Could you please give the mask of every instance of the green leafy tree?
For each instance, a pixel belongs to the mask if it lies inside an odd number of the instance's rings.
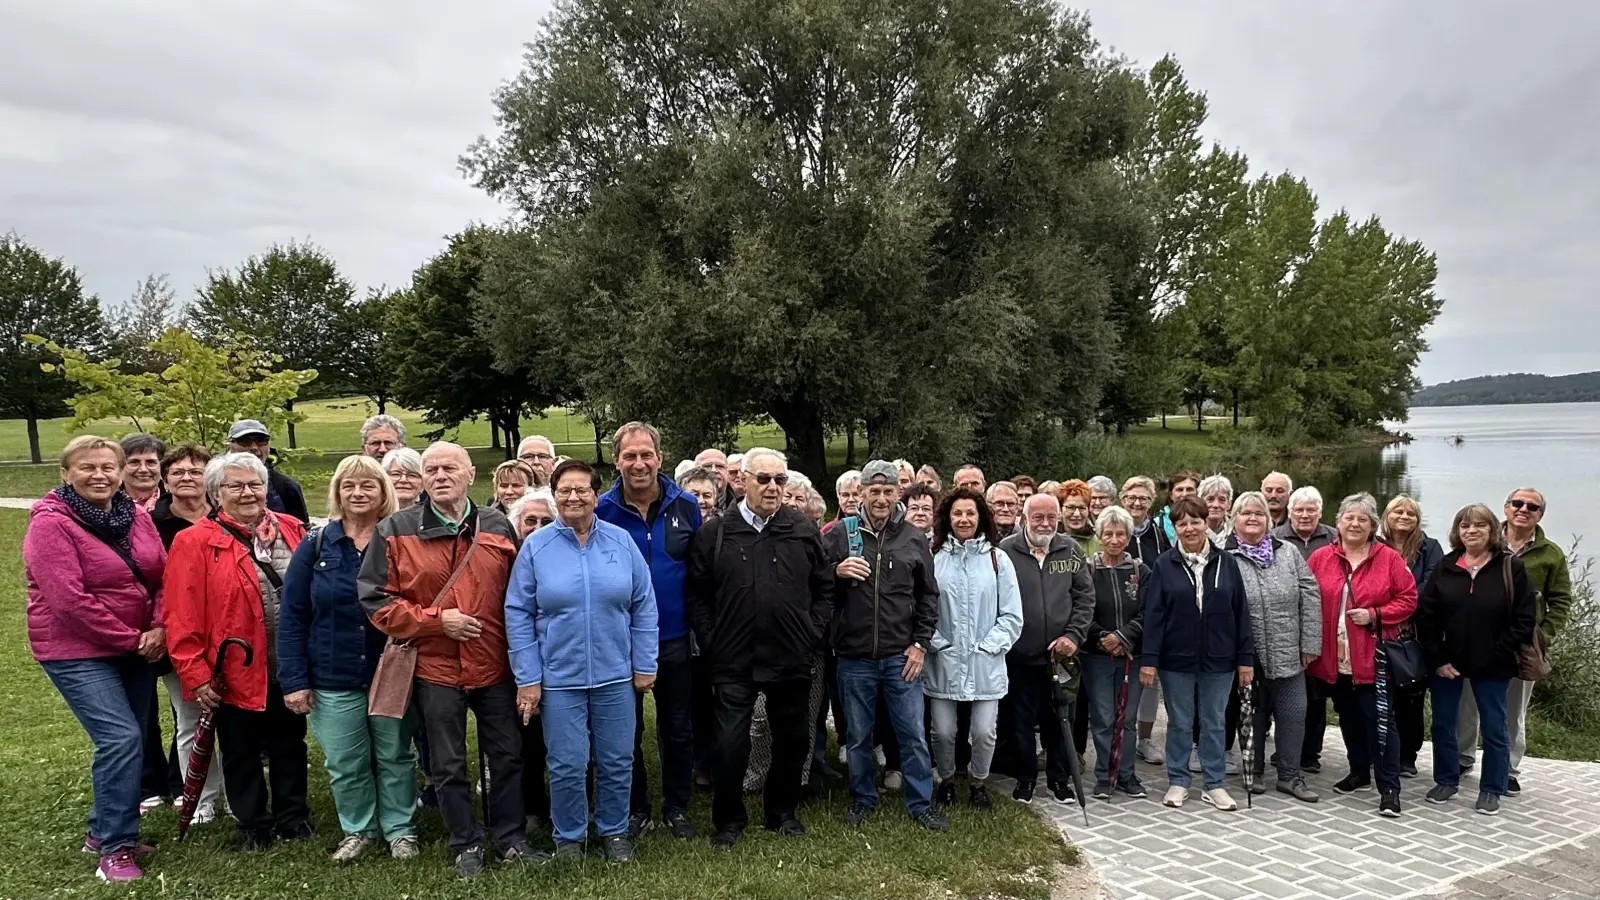
[[[111,344],[109,353],[122,362],[122,367],[128,371],[156,371],[171,362],[157,357],[150,348],[166,331],[183,319],[183,310],[177,307],[175,292],[165,274],[146,276],[129,300],[109,313],[107,321]]]
[[[339,323],[342,352],[337,361],[339,368],[338,381],[373,401],[379,413],[385,413],[394,394],[393,373],[385,347],[388,338],[384,325],[389,307],[401,291],[370,290],[364,300],[346,306]]]
[[[59,346],[96,357],[104,353],[108,339],[103,313],[96,297],[85,294],[77,271],[60,259],[48,257],[12,232],[0,237],[0,417],[25,419],[31,460],[36,464],[42,462],[38,420],[67,415],[66,399],[73,393],[69,382],[47,365],[60,357],[42,343],[25,339],[29,335],[40,335]]]

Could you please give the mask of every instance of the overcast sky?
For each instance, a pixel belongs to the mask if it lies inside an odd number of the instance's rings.
[[[209,267],[232,266],[275,241],[309,237],[327,248],[358,285],[398,284],[468,220],[501,218],[501,209],[461,179],[455,161],[472,138],[492,128],[490,91],[520,67],[521,42],[532,36],[548,2],[355,0],[0,0],[0,224],[81,268],[91,291],[120,302],[148,272],[167,272],[186,298]],[[1211,137],[1246,152],[1259,172],[1289,169],[1309,180],[1325,208],[1380,215],[1391,230],[1419,240],[1439,254],[1444,309],[1419,373],[1426,383],[1500,371],[1572,372],[1600,369],[1594,289],[1600,282],[1600,92],[1600,3],[1527,0],[1513,9],[1481,0],[1088,0],[1099,39],[1143,66],[1171,51],[1212,102]]]

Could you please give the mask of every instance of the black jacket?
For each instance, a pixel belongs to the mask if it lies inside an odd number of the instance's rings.
[[[1022,600],[1023,626],[1022,634],[1007,654],[1009,660],[1022,664],[1041,665],[1050,663],[1049,644],[1065,635],[1082,648],[1095,610],[1095,591],[1087,560],[1079,544],[1067,535],[1055,535],[1042,563],[1031,554],[1026,534],[1015,534],[1001,541],[1000,549],[1009,554],[1015,568]]]
[[[1431,670],[1450,663],[1463,677],[1493,680],[1514,678],[1517,674],[1516,650],[1532,641],[1537,604],[1521,559],[1509,557],[1510,596],[1506,590],[1508,554],[1501,552],[1490,559],[1475,578],[1458,564],[1462,551],[1453,551],[1444,557],[1420,593],[1416,620],[1418,637],[1423,646]]]
[[[788,507],[781,507],[758,533],[736,507],[712,517],[695,533],[689,548],[686,587],[686,613],[702,654],[709,657],[713,683],[769,682],[810,678],[832,608],[834,577],[814,522]]]
[[[881,535],[873,531],[865,516],[857,517],[865,558],[873,572],[866,582],[835,576],[831,643],[839,658],[877,660],[899,656],[912,644],[929,645],[937,623],[939,596],[932,555],[925,534],[904,520],[904,509],[896,505]],[[849,556],[848,528],[843,522],[831,530],[826,540],[828,564],[835,566]]]
[[[163,492],[151,513],[152,518],[165,548],[170,551],[172,543],[177,534],[194,524],[190,521],[172,512],[172,494]]]
[[[274,467],[269,466],[268,492],[267,503],[268,509],[295,517],[302,523],[309,523],[310,519],[302,489],[294,479],[280,472]]]
[[[1130,543],[1127,552],[1148,567],[1153,566],[1156,559],[1172,548],[1172,542],[1168,537],[1162,524],[1153,516],[1147,519],[1145,530],[1136,533]]]
[[[1095,593],[1094,615],[1086,631],[1083,652],[1106,656],[1099,644],[1107,633],[1116,633],[1130,652],[1137,657],[1142,639],[1143,590],[1151,575],[1149,567],[1127,554],[1116,567],[1100,565],[1100,557],[1097,553],[1089,562]]]

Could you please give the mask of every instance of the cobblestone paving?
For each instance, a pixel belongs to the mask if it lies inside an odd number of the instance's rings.
[[[1461,793],[1451,804],[1431,805],[1422,799],[1431,782],[1431,745],[1423,748],[1420,777],[1403,781],[1404,816],[1395,820],[1378,816],[1376,791],[1338,797],[1331,785],[1348,772],[1338,728],[1329,728],[1321,773],[1308,779],[1323,799],[1309,805],[1273,791],[1254,798],[1254,809],[1246,809],[1243,782],[1231,775],[1226,785],[1240,805],[1238,812],[1218,812],[1199,800],[1200,775],[1185,807],[1174,811],[1159,802],[1168,785],[1164,767],[1136,764],[1150,798],[1090,802],[1088,828],[1078,807],[1056,803],[1040,785],[1033,806],[1056,823],[1094,866],[1107,897],[1123,900],[1234,900],[1251,897],[1278,900],[1367,900],[1440,896],[1455,900],[1600,897],[1600,764],[1524,759],[1521,769],[1522,795],[1504,800],[1500,817],[1475,815],[1476,770],[1463,779]]]

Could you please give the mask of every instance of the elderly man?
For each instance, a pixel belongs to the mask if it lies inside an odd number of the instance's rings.
[[[728,486],[738,498],[742,499],[745,494],[742,466],[744,454],[738,452],[727,455],[727,478]]]
[[[1285,473],[1274,471],[1269,473],[1262,479],[1260,491],[1266,499],[1269,515],[1269,528],[1275,528],[1288,524],[1289,508],[1289,501],[1294,489],[1292,478]]]
[[[1317,488],[1308,485],[1294,490],[1289,496],[1287,504],[1287,522],[1272,529],[1271,535],[1296,546],[1303,557],[1309,559],[1311,553],[1324,546],[1338,542],[1339,538],[1336,529],[1322,523],[1323,499]]]
[[[987,486],[986,480],[983,472],[977,465],[968,463],[957,469],[953,477],[953,488],[966,487],[981,494],[985,493]]]
[[[430,774],[460,877],[474,877],[484,870],[484,827],[475,819],[468,772],[466,718],[469,708],[476,719],[479,742],[489,766],[489,818],[495,843],[505,861],[539,862],[549,858],[529,845],[525,836],[522,745],[504,621],[504,597],[519,541],[512,525],[500,512],[473,504],[467,493],[476,476],[469,454],[457,444],[436,441],[423,454],[425,498],[382,521],[365,552],[358,580],[359,597],[373,624],[393,639],[415,642],[417,654],[413,697],[428,735]]]
[[[384,414],[378,414],[368,418],[361,427],[362,454],[381,462],[390,451],[405,446],[406,428],[398,418]]]
[[[727,455],[721,450],[714,448],[706,448],[694,457],[694,464],[712,472],[717,479],[719,494],[717,507],[719,511],[728,509],[739,503],[740,497],[731,487],[729,461]]]
[[[758,695],[765,695],[773,757],[764,788],[764,827],[783,836],[801,835],[806,831],[796,816],[812,720],[808,705],[818,652],[832,606],[833,576],[815,524],[783,501],[788,478],[784,457],[768,448],[754,448],[741,461],[746,481],[746,498],[699,529],[690,548],[687,609],[704,655],[709,655],[715,699],[716,737],[712,757],[715,780],[712,846],[730,850],[748,825],[742,787],[751,751],[751,720]]]
[[[230,427],[227,437],[230,452],[249,452],[262,461],[269,471],[267,505],[270,510],[293,516],[303,523],[309,523],[310,519],[302,489],[295,480],[275,469],[270,445],[271,437],[265,425],[260,420],[238,420]]]
[[[527,463],[542,475],[547,485],[556,464],[556,447],[550,439],[541,435],[533,435],[520,440],[517,452],[518,458]]]
[[[685,607],[685,583],[691,539],[702,523],[698,501],[661,472],[660,431],[643,422],[629,422],[618,428],[612,439],[612,454],[620,476],[615,485],[597,501],[596,517],[628,531],[649,567],[657,605],[659,641],[658,666],[654,687],[657,733],[663,791],[661,820],[677,838],[689,839],[696,833],[687,816],[693,780],[693,658]],[[644,699],[642,693],[637,696],[630,832],[636,838],[653,827],[652,806],[644,755]]]
[[[896,464],[882,459],[870,461],[862,470],[863,496],[858,514],[831,532],[826,543],[835,574],[833,646],[838,658],[838,682],[847,711],[849,780],[852,802],[845,822],[859,825],[877,809],[879,799],[875,784],[872,752],[880,690],[899,745],[899,770],[903,776],[905,808],[913,820],[926,829],[944,832],[949,824],[932,810],[932,769],[924,728],[925,708],[921,676],[927,650],[936,625],[939,595],[932,556],[925,536],[905,520]]]
[[[1026,502],[1024,530],[1001,541],[1000,549],[1011,557],[1022,595],[1023,633],[1007,654],[1008,692],[1001,705],[1001,734],[1008,736],[1017,782],[1012,798],[1031,804],[1038,775],[1034,739],[1036,728],[1047,749],[1047,783],[1054,796],[1063,803],[1072,798],[1067,750],[1059,721],[1052,681],[1054,661],[1076,655],[1094,615],[1095,595],[1091,571],[1082,548],[1073,538],[1059,532],[1061,513],[1059,501],[1051,494],[1037,493]]]
[[[989,487],[985,495],[986,502],[990,509],[995,523],[1002,538],[1009,536],[1020,530],[1021,513],[1023,500],[1015,484],[1009,481],[999,481]]]
[[[1512,554],[1523,561],[1530,588],[1534,591],[1537,603],[1537,622],[1547,647],[1553,643],[1569,619],[1572,600],[1572,590],[1567,558],[1561,548],[1547,538],[1540,523],[1547,506],[1544,496],[1536,489],[1523,487],[1511,492],[1504,507],[1504,534],[1507,547]],[[1526,752],[1526,713],[1534,684],[1519,678],[1512,678],[1508,690],[1507,707],[1508,723],[1512,738],[1507,795],[1520,795],[1520,764]],[[1474,766],[1479,731],[1477,706],[1471,691],[1463,690],[1457,733],[1462,772]]]

